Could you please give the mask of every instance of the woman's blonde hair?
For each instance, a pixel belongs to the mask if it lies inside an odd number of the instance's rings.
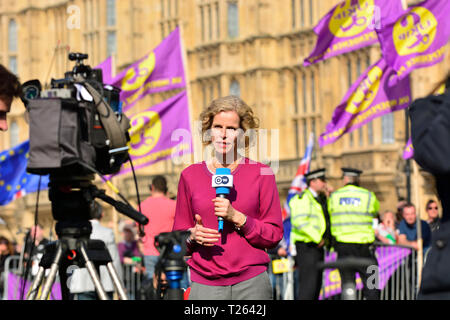
[[[259,128],[259,119],[254,115],[253,111],[243,100],[236,96],[226,96],[213,100],[205,110],[200,115],[202,135],[204,137],[202,141],[204,145],[209,145],[211,141],[210,137],[205,138],[204,134],[208,135],[212,125],[214,117],[221,112],[234,111],[238,114],[240,121],[240,129],[242,129],[244,133],[248,131],[246,130]],[[250,144],[250,136],[245,135],[245,148],[247,149]]]

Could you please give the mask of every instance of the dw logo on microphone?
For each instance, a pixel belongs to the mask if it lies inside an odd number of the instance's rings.
[[[218,185],[222,185],[222,184],[226,185],[229,181],[229,178],[226,176],[216,176],[215,179],[215,183]]]
[[[233,176],[231,175],[214,175],[213,178],[213,183],[212,187],[216,188],[217,187],[227,187],[232,188],[233,186]]]

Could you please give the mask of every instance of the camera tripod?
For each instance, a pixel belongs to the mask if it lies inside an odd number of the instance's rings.
[[[38,291],[42,284],[42,290],[39,300],[46,300],[55,281],[58,271],[60,279],[62,300],[70,300],[71,296],[68,286],[67,268],[72,265],[86,268],[93,283],[98,296],[102,300],[108,300],[108,296],[103,288],[99,274],[100,266],[105,265],[121,300],[128,300],[124,287],[112,262],[111,257],[103,241],[90,239],[92,228],[90,221],[91,208],[94,198],[99,198],[112,205],[119,211],[141,224],[147,224],[149,219],[125,204],[113,199],[90,183],[90,179],[85,177],[66,179],[60,179],[50,176],[49,193],[49,198],[52,204],[52,215],[57,222],[55,228],[58,240],[50,243],[45,246],[44,254],[40,261],[38,271],[27,296],[27,300],[34,300],[38,298]],[[43,284],[46,270],[50,271]]]
[[[186,264],[184,260],[184,257],[186,253],[186,241],[190,233],[186,231],[176,231],[172,232],[161,233],[155,237],[155,245],[160,252],[160,256],[155,267],[155,272],[158,278],[158,294],[161,286],[161,273],[165,272],[168,281],[167,298],[169,300],[183,300],[184,292],[181,288],[181,280],[186,269]]]
[[[70,292],[67,286],[67,270],[70,265],[77,265],[81,267],[86,267],[98,295],[101,300],[108,300],[107,295],[102,285],[99,275],[99,266],[105,265],[121,300],[126,300],[128,299],[123,285],[113,264],[109,253],[103,241],[89,239],[91,225],[77,227],[63,228],[57,232],[60,240],[48,244],[45,248],[45,252],[40,262],[38,272],[29,292],[27,300],[35,300],[47,269],[51,270],[50,271],[43,285],[40,300],[46,300],[55,281],[57,273],[59,272],[63,300],[70,300]]]

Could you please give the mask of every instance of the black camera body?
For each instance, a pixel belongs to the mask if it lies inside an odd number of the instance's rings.
[[[33,80],[23,84],[23,90],[22,99],[29,113],[30,148],[27,171],[34,174],[44,175],[51,174],[59,176],[64,175],[83,175],[93,173],[89,168],[94,168],[102,174],[113,174],[118,172],[122,164],[129,159],[128,150],[130,120],[122,113],[120,102],[120,89],[102,83],[102,69],[93,69],[81,62],[89,56],[79,53],[69,53],[69,60],[76,61],[76,65],[73,70],[65,73],[65,79],[51,79],[51,89],[40,91],[40,81]]]

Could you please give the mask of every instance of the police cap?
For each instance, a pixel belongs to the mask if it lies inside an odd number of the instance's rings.
[[[325,173],[326,169],[324,168],[320,168],[322,169],[318,169],[305,174],[306,179],[309,180],[316,179],[318,178],[322,180],[325,180]]]
[[[358,177],[362,174],[363,171],[357,169],[351,168],[341,168],[341,169],[343,172],[343,176]]]

